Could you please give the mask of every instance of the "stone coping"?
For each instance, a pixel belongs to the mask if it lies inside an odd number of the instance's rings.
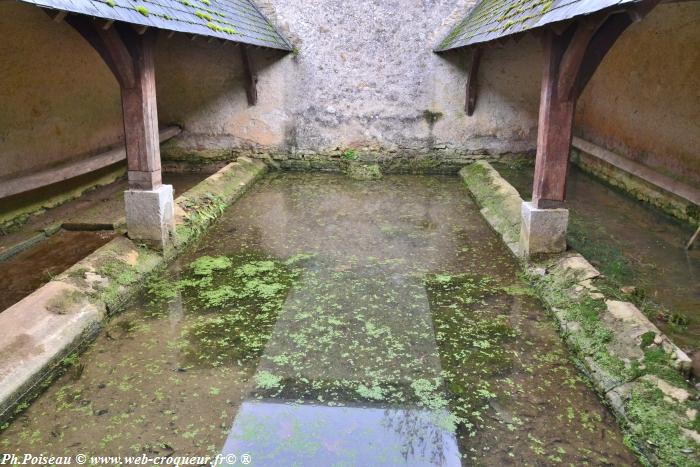
[[[517,233],[520,229],[520,206],[523,201],[518,193],[488,162],[479,161],[462,169],[460,174],[486,219],[520,261],[527,278],[557,321],[562,337],[580,369],[588,376],[597,392],[613,411],[626,433],[626,443],[637,452],[643,462],[658,465],[700,465],[700,426],[698,393],[685,379],[690,372],[691,359],[666,336],[632,303],[608,299],[594,284],[602,276],[583,256],[571,250],[527,263],[522,261]]]
[[[268,168],[263,162],[240,157],[237,162],[229,164],[182,195],[175,200],[176,225],[174,247],[162,254],[139,245],[124,236],[117,237],[65,271],[51,281],[0,314],[0,422],[10,418],[45,387],[62,367],[63,360],[78,351],[94,337],[107,317],[123,309],[144,284],[147,275],[158,268],[163,267],[193,241],[223,212],[224,208],[239,198]]]

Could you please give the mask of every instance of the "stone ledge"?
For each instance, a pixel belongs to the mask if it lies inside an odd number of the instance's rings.
[[[476,201],[481,208],[481,213],[492,227],[500,236],[516,257],[520,257],[520,248],[519,244],[522,200],[518,192],[486,161],[478,161],[461,169],[459,173]]]
[[[267,169],[264,163],[242,158],[237,162],[230,164],[177,198],[175,243],[177,247],[163,254],[138,245],[125,237],[117,237],[65,271],[27,297],[0,314],[0,414],[0,422],[13,416],[15,407],[34,398],[61,368],[63,359],[78,351],[96,335],[106,317],[123,309],[142,288],[146,276],[172,259],[187,245],[194,240],[220,215],[224,208],[240,197]],[[216,209],[201,204],[203,199],[209,199],[212,193],[218,193]]]
[[[584,257],[572,250],[535,262],[522,264],[527,275],[538,291],[540,298],[555,316],[562,336],[580,368],[589,378],[599,394],[609,405],[627,433],[632,445],[645,461],[659,465],[700,465],[700,436],[698,432],[697,391],[684,381],[691,360],[631,303],[609,300],[595,287],[595,280],[601,275]],[[516,190],[506,182],[488,162],[480,161],[462,169],[460,173],[473,197],[482,209],[482,214],[518,258],[517,244],[512,245],[514,233],[520,229],[519,205],[523,202]],[[663,375],[647,373],[644,360],[645,349],[661,349],[667,357],[660,365]],[[590,306],[589,312],[599,310],[593,323],[594,329],[601,336],[591,336],[591,322],[585,322],[575,313],[583,302]]]
[[[681,220],[693,224],[700,224],[700,190],[658,172],[641,164],[607,150],[581,138],[574,137],[572,144],[572,162],[583,170],[628,193],[637,199],[650,204]]]

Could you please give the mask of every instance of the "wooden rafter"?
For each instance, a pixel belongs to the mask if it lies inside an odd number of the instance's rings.
[[[468,116],[472,116],[474,112],[477,100],[477,84],[478,74],[481,58],[483,53],[482,48],[477,47],[473,49],[466,85],[465,111]]]

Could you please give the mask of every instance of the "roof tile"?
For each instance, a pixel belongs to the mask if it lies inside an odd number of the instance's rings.
[[[291,45],[262,14],[250,0],[19,0],[42,7],[69,12],[167,30],[218,38],[230,41],[283,50],[292,50]]]
[[[459,22],[440,43],[435,50],[439,52],[486,42],[572,18],[589,14],[620,5],[638,3],[642,0],[481,0],[470,10],[465,19]]]

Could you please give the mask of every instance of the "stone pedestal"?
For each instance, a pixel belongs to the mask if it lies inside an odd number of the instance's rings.
[[[566,235],[568,220],[568,210],[563,208],[551,209],[543,209],[537,208],[530,202],[522,202],[521,211],[520,253],[525,259],[538,254],[560,253],[566,250]]]
[[[127,228],[129,237],[136,241],[161,250],[171,244],[174,231],[174,210],[173,187],[169,185],[162,185],[154,190],[139,190],[131,189],[124,192],[125,201]]]

